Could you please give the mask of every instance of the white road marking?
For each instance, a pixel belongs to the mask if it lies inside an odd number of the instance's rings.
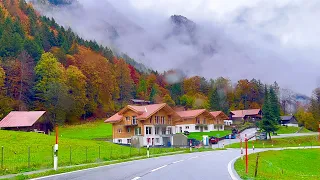
[[[131,180],[137,180],[141,178],[142,177],[136,177]]]
[[[178,160],[180,161],[176,161],[171,164],[173,164],[178,163],[183,161],[185,160]]]
[[[235,158],[229,162],[227,167],[228,169],[229,175],[231,176],[232,180],[238,180],[238,179],[233,170],[232,169],[232,165],[237,159],[241,157],[242,156],[239,156]]]
[[[188,160],[198,158],[198,156],[193,156],[195,157],[188,158]]]
[[[164,165],[162,166],[157,168],[150,171],[152,172],[156,171],[165,167],[169,165]]]

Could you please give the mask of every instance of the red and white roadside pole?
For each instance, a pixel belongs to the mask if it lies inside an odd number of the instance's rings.
[[[241,155],[241,159],[243,159],[243,151],[242,142],[242,138],[240,136],[240,143]]]
[[[54,170],[57,170],[58,168],[58,127],[56,124],[55,128],[56,140],[56,142],[54,146]]]
[[[246,153],[246,174],[248,174],[248,141],[246,133],[245,135],[245,139]]]

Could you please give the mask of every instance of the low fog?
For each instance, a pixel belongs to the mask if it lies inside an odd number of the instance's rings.
[[[290,89],[310,96],[312,91],[316,86],[320,86],[320,78],[319,69],[320,65],[319,54],[320,26],[317,22],[317,17],[320,17],[320,1],[314,0],[284,0],[280,2],[275,0],[241,0],[235,1],[231,0],[219,1],[201,0],[188,2],[184,0],[171,1],[143,0],[139,1],[133,0],[101,0],[97,1],[85,0],[78,0],[70,5],[52,6],[36,3],[36,9],[44,15],[55,18],[58,23],[66,27],[70,26],[78,35],[86,39],[95,40],[99,43],[107,46],[119,53],[125,53],[154,70],[163,71],[171,69],[180,69],[188,75],[199,75],[207,78],[228,77],[234,82],[240,79],[246,78],[250,79],[255,78],[267,83],[278,82],[281,87]],[[177,16],[171,18],[172,15],[181,15],[185,17]]]

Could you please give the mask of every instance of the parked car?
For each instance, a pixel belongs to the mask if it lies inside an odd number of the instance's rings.
[[[189,131],[184,131],[184,135],[188,136],[190,134]]]
[[[230,135],[226,135],[225,138],[226,139],[236,139],[236,134],[229,134]],[[231,137],[229,136],[231,135]]]
[[[190,140],[191,142],[191,147],[195,147],[199,145],[200,143],[200,141],[195,139],[188,139],[188,145],[190,145]]]
[[[217,144],[219,142],[219,138],[215,137],[211,136],[213,137],[210,137],[209,142],[211,144]]]

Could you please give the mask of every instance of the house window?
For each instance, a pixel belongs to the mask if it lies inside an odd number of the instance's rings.
[[[158,138],[156,138],[156,143],[160,143],[160,139]]]
[[[168,116],[168,124],[170,124],[171,126],[172,122],[171,116]]]
[[[127,133],[130,133],[131,132],[131,128],[129,126],[127,129]]]
[[[198,118],[196,118],[196,124],[200,124],[200,119]]]
[[[119,128],[118,131],[118,133],[122,133],[122,129]]]
[[[120,143],[122,143],[122,139],[118,139],[118,143],[122,144]]]
[[[206,124],[206,119],[203,119],[203,124]]]
[[[150,124],[152,124],[152,116],[150,119]]]
[[[180,127],[180,133],[182,133],[182,127]]]
[[[185,129],[189,129],[189,126],[185,126]]]
[[[170,126],[168,129],[168,134],[172,134],[172,128]]]
[[[161,116],[161,124],[165,124],[165,117],[163,116]]]
[[[155,116],[155,124],[159,124],[159,116]]]
[[[162,129],[162,134],[165,135],[166,133],[166,128],[164,126]]]
[[[131,139],[127,139],[127,144],[131,144]]]
[[[208,127],[206,126],[205,125],[204,130],[208,130]]]
[[[135,127],[135,135],[141,135],[141,127],[137,127],[136,129]]]
[[[152,133],[152,127],[146,127],[146,133],[147,135],[151,135]]]
[[[130,117],[126,117],[126,121],[130,121]]]
[[[132,124],[135,125],[137,124],[137,121],[136,116],[132,116]]]
[[[195,126],[195,130],[199,130],[199,126]]]
[[[159,127],[156,127],[155,130],[155,134],[158,135],[159,133]]]

